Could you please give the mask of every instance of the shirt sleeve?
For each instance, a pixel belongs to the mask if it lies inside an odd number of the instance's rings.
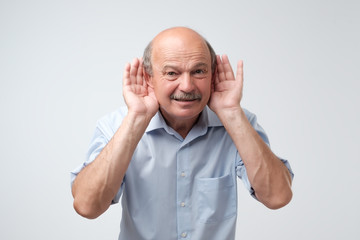
[[[250,183],[248,177],[246,169],[244,164],[239,154],[237,154],[236,159],[236,171],[237,175],[243,182],[245,186],[248,190],[252,197],[256,199],[255,192]],[[244,110],[244,111],[250,123],[266,144],[270,147],[269,139],[268,138],[263,128],[258,124],[256,115],[252,113],[245,109]],[[288,161],[279,157],[280,160],[282,161],[289,171],[292,179],[294,176],[293,172],[290,165]]]
[[[97,122],[95,130],[92,138],[90,142],[89,148],[84,162],[72,171],[70,172],[71,180],[71,187],[76,177],[80,172],[80,171],[96,159],[96,158],[111,139],[115,132],[113,128],[111,126],[110,121],[106,121],[108,120],[104,118]],[[118,192],[112,201],[112,203],[118,203],[122,193],[123,186],[124,180]]]

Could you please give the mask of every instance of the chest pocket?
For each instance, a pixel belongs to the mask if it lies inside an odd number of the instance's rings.
[[[231,175],[230,174],[217,178],[197,178],[196,180],[197,190],[196,195],[197,207],[198,211],[197,214],[197,218],[200,222],[205,223],[214,223],[222,221],[232,217],[236,215],[237,211],[236,185]]]

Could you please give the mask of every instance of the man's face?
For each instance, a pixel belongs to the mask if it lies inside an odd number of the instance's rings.
[[[211,65],[211,59],[209,51],[205,43],[200,37],[188,36],[184,35],[180,37],[168,37],[155,42],[153,47],[152,58],[153,75],[150,79],[150,84],[153,86],[156,97],[160,105],[160,110],[167,121],[172,122],[195,119],[207,104],[210,97],[212,76]]]

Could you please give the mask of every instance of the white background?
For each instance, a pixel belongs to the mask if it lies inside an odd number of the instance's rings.
[[[97,119],[124,104],[121,92],[121,81],[124,64],[141,55],[146,45],[160,30],[179,25],[194,28],[209,40],[218,54],[228,54],[233,65],[240,59],[244,60],[245,80],[243,106],[257,114],[260,123],[268,133],[274,152],[289,160],[295,173],[293,185],[294,197],[289,205],[277,211],[269,210],[251,198],[239,180],[238,217],[237,239],[359,239],[359,172],[360,167],[359,148],[359,81],[360,1],[298,1],[290,0],[256,1],[226,0],[138,1],[87,1],[73,0],[51,1],[1,0],[0,5],[0,180],[1,203],[0,208],[0,239],[118,239],[121,205],[112,206],[104,215],[95,220],[82,219],[72,208],[69,171],[82,163]]]

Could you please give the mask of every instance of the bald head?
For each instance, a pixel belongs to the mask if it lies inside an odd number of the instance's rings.
[[[165,30],[159,33],[148,45],[145,49],[143,57],[143,65],[146,72],[151,76],[153,75],[152,62],[153,61],[152,57],[154,53],[168,49],[170,49],[174,46],[177,46],[177,49],[185,48],[183,50],[189,45],[196,44],[203,47],[211,57],[211,68],[214,73],[216,66],[216,55],[213,49],[209,43],[198,33],[190,28],[182,27],[173,27]]]

